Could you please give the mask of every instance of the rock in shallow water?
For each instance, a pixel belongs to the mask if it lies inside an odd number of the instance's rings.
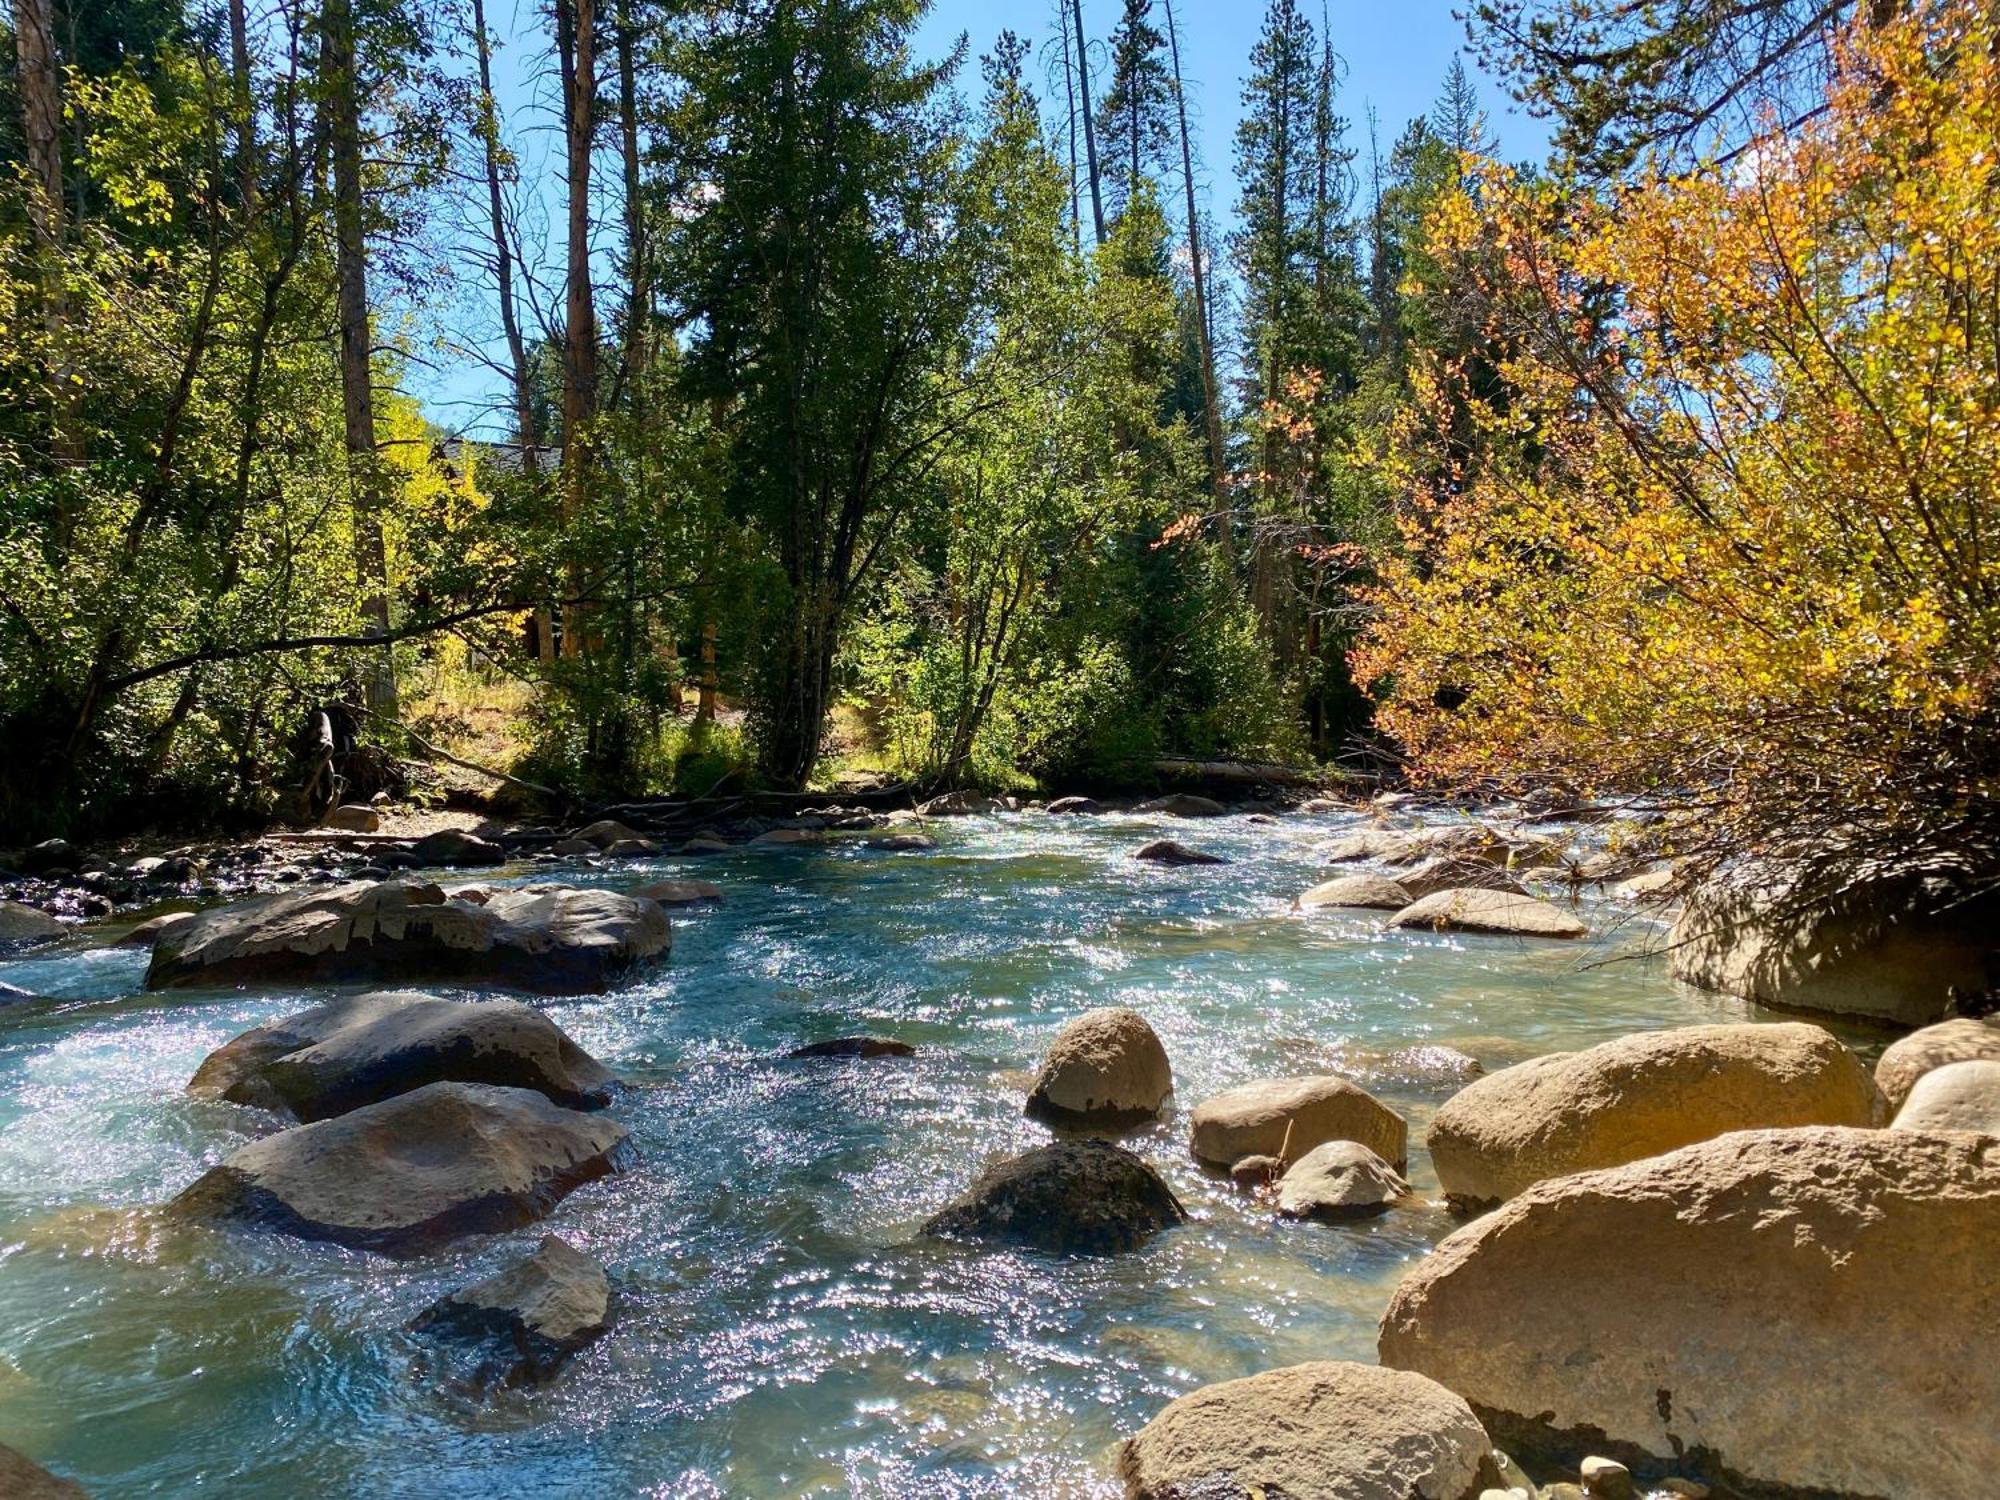
[[[1154,1117],[1173,1090],[1169,1057],[1154,1030],[1136,1011],[1123,1007],[1106,1007],[1089,1012],[1065,1025],[1054,1040],[1028,1095],[1027,1114],[1061,1123],[1127,1124]]]
[[[1197,1160],[1226,1168],[1248,1155],[1268,1155],[1295,1162],[1314,1147],[1332,1139],[1360,1141],[1401,1171],[1407,1156],[1407,1126],[1402,1117],[1352,1082],[1335,1074],[1257,1080],[1214,1096],[1197,1105],[1192,1118],[1190,1148]]]
[[[1216,865],[1228,863],[1223,857],[1192,849],[1173,840],[1162,839],[1149,842],[1136,851],[1132,857],[1137,860],[1171,866]]]
[[[1246,1500],[1258,1496],[1287,1500],[1472,1500],[1495,1473],[1487,1434],[1465,1401],[1421,1375],[1356,1363],[1326,1362],[1293,1366],[1204,1387],[1169,1404],[1119,1451],[1119,1472],[1130,1500]]]
[[[1988,1356],[2000,1339],[2000,1281],[1992,1273],[1993,1246],[2000,1243],[2000,1139],[1825,1126],[1734,1133],[1624,1166],[1547,1180],[1448,1238],[1404,1276],[1381,1322],[1382,1362],[1423,1372],[1465,1396],[1508,1452],[1569,1464],[1594,1451],[1675,1468],[1690,1454],[1748,1494],[1947,1500],[1988,1493],[2000,1468],[2000,1364]]]
[[[1133,809],[1135,813],[1194,818],[1220,817],[1228,811],[1222,804],[1211,799],[1193,794],[1177,793],[1163,796],[1140,803]]]
[[[550,1234],[532,1254],[494,1276],[444,1296],[412,1320],[412,1331],[470,1345],[479,1361],[469,1381],[476,1388],[519,1385],[551,1379],[569,1360],[610,1329],[610,1284],[603,1265]]]
[[[1510,1198],[1542,1179],[1634,1161],[1736,1130],[1803,1125],[1870,1126],[1879,1115],[1874,1083],[1857,1057],[1827,1031],[1807,1023],[1693,1026],[1629,1036],[1578,1052],[1553,1053],[1482,1077],[1454,1095],[1436,1113],[1426,1139],[1443,1192],[1459,1207],[1474,1207]]]
[[[1102,1140],[1062,1141],[995,1164],[982,1173],[961,1198],[926,1222],[922,1232],[927,1236],[1034,1248],[1054,1253],[1110,1254],[1139,1248],[1159,1230],[1187,1222],[1186,1212],[1163,1180],[1140,1157]]]
[[[604,1116],[565,1110],[530,1090],[457,1083],[437,1083],[325,1121],[294,1127],[241,1148],[174,1198],[169,1211],[180,1218],[240,1223],[395,1256],[424,1254],[465,1235],[506,1231],[541,1219],[574,1188],[620,1169],[628,1152],[626,1127]]]
[[[89,1500],[87,1492],[74,1481],[60,1478],[9,1446],[0,1443],[0,1496],[5,1500]]]
[[[1335,878],[1313,886],[1298,898],[1296,904],[1301,909],[1348,908],[1400,910],[1412,903],[1413,895],[1398,882],[1383,876],[1362,874]]]
[[[0,901],[0,945],[37,942],[60,937],[67,931],[61,922],[38,909],[11,901]]]
[[[1388,926],[1417,929],[1428,928],[1475,933],[1573,939],[1584,937],[1588,930],[1578,918],[1542,900],[1505,891],[1474,888],[1457,888],[1438,891],[1419,900],[1391,917]]]
[[[207,911],[160,936],[146,978],[147,989],[240,983],[445,980],[492,983],[546,993],[596,992],[641,961],[668,950],[672,938],[667,916],[657,904],[602,890],[534,886],[498,889],[482,904],[448,899],[439,886],[402,880],[287,891]]]
[[[636,888],[630,894],[637,898],[651,900],[668,907],[720,903],[724,897],[720,887],[709,881],[670,879],[650,883]]]
[[[787,1055],[793,1059],[909,1057],[914,1055],[916,1050],[912,1045],[895,1039],[870,1036],[853,1036],[826,1040],[797,1047]]]
[[[1278,1212],[1286,1217],[1339,1219],[1363,1217],[1383,1211],[1398,1198],[1410,1194],[1410,1184],[1374,1151],[1356,1141],[1340,1140],[1321,1143],[1296,1161],[1279,1180]]]
[[[568,1108],[596,1109],[610,1102],[613,1076],[541,1013],[514,1001],[460,1002],[412,992],[380,992],[338,1000],[248,1031],[208,1056],[188,1086],[193,1093],[287,1113],[306,1123],[327,1118],[440,1081],[529,1088]]]

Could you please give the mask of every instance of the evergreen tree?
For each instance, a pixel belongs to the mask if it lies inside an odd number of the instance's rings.
[[[1112,35],[1112,72],[1098,115],[1098,136],[1105,166],[1107,211],[1116,217],[1135,194],[1141,177],[1163,177],[1173,141],[1173,84],[1164,52],[1165,39],[1151,21],[1152,0],[1126,0],[1122,17]]]
[[[1486,155],[1494,149],[1485,113],[1479,102],[1476,88],[1460,57],[1454,56],[1430,116],[1437,134],[1449,149],[1458,154]]]

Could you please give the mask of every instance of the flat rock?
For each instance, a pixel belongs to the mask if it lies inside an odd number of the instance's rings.
[[[1386,828],[1366,828],[1343,835],[1321,847],[1320,856],[1330,863],[1347,863],[1365,861],[1388,863],[1413,863],[1422,857],[1422,845],[1409,830]]]
[[[787,1056],[793,1059],[909,1057],[915,1055],[916,1047],[896,1039],[871,1036],[853,1036],[826,1040],[796,1047]]]
[[[1132,857],[1137,860],[1171,866],[1218,865],[1228,863],[1223,857],[1190,848],[1172,840],[1162,839],[1149,842],[1136,851]]]
[[[0,944],[39,942],[63,936],[67,929],[57,919],[38,909],[11,901],[0,901]]]
[[[1138,1156],[1101,1140],[1059,1141],[986,1168],[960,1199],[924,1223],[925,1236],[1034,1248],[1053,1253],[1110,1254],[1137,1249],[1160,1230],[1186,1222],[1187,1214],[1165,1182]]]
[[[793,827],[767,829],[748,841],[751,845],[766,846],[813,845],[826,842],[825,835],[822,830]]]
[[[1148,800],[1137,805],[1133,810],[1138,813],[1193,818],[1219,817],[1226,814],[1227,808],[1212,799],[1188,793],[1175,793]]]
[[[365,804],[342,804],[332,809],[322,821],[322,827],[346,832],[371,833],[378,831],[381,825],[381,815],[376,809]]]
[[[1572,939],[1585,937],[1588,928],[1574,916],[1546,902],[1530,897],[1497,890],[1461,888],[1442,890],[1419,900],[1388,919],[1391,927],[1418,929],[1428,928],[1474,933]]]
[[[650,883],[635,888],[630,894],[636,898],[650,900],[667,907],[678,907],[722,902],[723,894],[720,887],[709,881],[669,879]]]
[[[421,1255],[467,1235],[504,1232],[537,1221],[575,1188],[619,1169],[627,1150],[627,1128],[605,1116],[564,1109],[531,1090],[442,1081],[318,1123],[300,1125],[242,1147],[183,1191],[169,1207],[176,1217],[247,1225],[395,1256]]]
[[[1511,1198],[1544,1178],[1619,1165],[1737,1130],[1809,1125],[1870,1126],[1880,1113],[1873,1080],[1856,1055],[1817,1025],[1704,1024],[1632,1035],[1586,1049],[1539,1057],[1479,1078],[1448,1100],[1431,1121],[1426,1141],[1444,1194],[1458,1207],[1476,1207]]]
[[[163,934],[193,920],[195,914],[191,912],[169,912],[145,920],[134,927],[118,940],[118,946],[151,948],[156,945]]]
[[[1061,1123],[1121,1125],[1155,1117],[1173,1090],[1169,1058],[1156,1033],[1139,1013],[1123,1006],[1094,1009],[1066,1024],[1056,1036],[1028,1093],[1027,1114]]]
[[[1894,1129],[1917,1131],[1966,1131],[2000,1137],[2000,1059],[1968,1059],[1931,1070],[1918,1079],[1893,1120]]]
[[[1379,1213],[1398,1198],[1409,1195],[1410,1185],[1399,1172],[1366,1146],[1351,1140],[1332,1140],[1316,1146],[1292,1164],[1279,1181],[1278,1212],[1286,1217],[1344,1219]]]
[[[935,839],[926,834],[915,832],[903,832],[866,840],[866,847],[878,850],[897,852],[927,851],[938,847]]]
[[[1409,905],[1415,897],[1394,879],[1372,874],[1358,874],[1337,878],[1317,884],[1301,895],[1295,904],[1301,909],[1309,910],[1324,908],[1357,908],[1399,910]]]
[[[1956,1018],[1914,1031],[1887,1046],[1876,1065],[1875,1078],[1892,1117],[1917,1082],[1926,1072],[1955,1062],[1978,1059],[2000,1059],[2000,1017]]]
[[[1247,1155],[1268,1155],[1294,1162],[1327,1140],[1357,1140],[1402,1171],[1407,1157],[1407,1126],[1402,1117],[1352,1082],[1335,1074],[1261,1079],[1208,1098],[1194,1109],[1189,1148],[1198,1160],[1226,1168]]]
[[[458,829],[447,828],[431,833],[416,841],[410,852],[420,867],[467,867],[499,865],[508,859],[507,851],[499,844]]]
[[[1432,856],[1400,873],[1395,881],[1409,891],[1412,902],[1443,891],[1470,889],[1480,889],[1523,895],[1528,893],[1517,879],[1502,868],[1478,858],[1452,854]]]
[[[470,1346],[479,1361],[470,1381],[477,1388],[524,1385],[550,1379],[576,1355],[610,1328],[610,1284],[603,1265],[551,1234],[529,1255],[494,1276],[441,1297],[411,1322],[412,1331]]]
[[[0,1496],[8,1500],[89,1500],[87,1492],[76,1482],[60,1478],[9,1446],[0,1443]]]
[[[919,805],[915,811],[922,817],[976,815],[988,815],[1002,811],[1002,804],[992,797],[968,790],[943,794],[930,799]]]
[[[1120,1447],[1118,1470],[1130,1500],[1473,1500],[1494,1470],[1488,1436],[1466,1401],[1421,1375],[1357,1363],[1323,1362],[1286,1367],[1201,1388],[1168,1404],[1146,1427]]]
[[[2000,1140],[1983,1136],[1827,1127],[1738,1132],[1615,1168],[1545,1180],[1412,1262],[1382,1318],[1379,1351],[1383,1364],[1423,1372],[1466,1397],[1501,1447],[1518,1457],[1573,1465],[1586,1454],[1610,1452],[1639,1472],[1683,1470],[1684,1455],[1702,1455],[1702,1475],[1753,1495],[1950,1500],[1990,1493],[2000,1466],[2000,1362],[1984,1356],[2000,1342],[2000,1279],[1993,1276],[1993,1246],[2000,1243]]]
[[[499,984],[544,993],[596,992],[642,961],[668,951],[672,930],[659,905],[613,892],[556,886],[503,887],[483,903],[451,900],[434,884],[393,880],[295,889],[201,912],[196,918],[161,935],[145,980],[148,989],[231,984],[450,981]]]
[[[2000,893],[1989,892],[1968,901],[1918,875],[1858,879],[1840,894],[1808,903],[1795,894],[1794,878],[1780,868],[1749,867],[1689,892],[1667,940],[1673,975],[1690,983],[1787,1009],[1863,1017],[1915,1027],[1944,1020],[1957,997],[1977,996],[2000,987]]]
[[[570,1109],[596,1109],[611,1102],[613,1075],[538,1011],[513,1001],[452,1001],[412,992],[381,992],[339,999],[246,1032],[209,1055],[189,1083],[190,1093],[287,1113],[301,1121],[323,1120],[442,1080],[531,1089]]]

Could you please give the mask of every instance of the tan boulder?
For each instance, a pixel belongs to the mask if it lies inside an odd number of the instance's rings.
[[[1066,1024],[1055,1038],[1028,1094],[1027,1113],[1066,1123],[1129,1123],[1155,1116],[1173,1091],[1169,1058],[1156,1033],[1141,1015],[1126,1007],[1108,1007],[1090,1011]]]
[[[374,833],[381,827],[381,814],[374,808],[365,804],[342,804],[331,809],[323,819],[322,826],[333,830],[362,833]]]
[[[1581,1051],[1549,1054],[1479,1078],[1448,1100],[1433,1118],[1426,1140],[1443,1191],[1456,1206],[1475,1207],[1513,1197],[1541,1179],[1622,1164],[1737,1130],[1804,1125],[1870,1126],[1880,1115],[1873,1081],[1857,1057],[1827,1031],[1807,1023],[1702,1025],[1631,1035]]]
[[[1335,878],[1313,886],[1297,899],[1296,906],[1304,910],[1341,907],[1398,910],[1408,905],[1415,897],[1396,880],[1374,874],[1360,874]]]
[[[1427,928],[1485,934],[1532,936],[1562,939],[1584,938],[1588,931],[1578,918],[1542,900],[1505,891],[1476,888],[1445,889],[1422,898],[1390,917],[1388,926],[1417,929]]]
[[[2000,892],[1964,901],[1918,877],[1860,879],[1835,896],[1806,903],[1784,871],[1750,868],[1689,892],[1668,938],[1673,975],[1690,983],[1787,1009],[1863,1017],[1920,1027],[1943,1019],[1955,998],[1979,996],[2000,986]]]
[[[1925,1074],[1918,1080],[1893,1120],[1894,1129],[1917,1131],[1965,1131],[2000,1136],[2000,1059],[1971,1059],[1944,1065]]]
[[[1196,1107],[1191,1122],[1190,1151],[1200,1161],[1226,1168],[1247,1155],[1270,1155],[1294,1163],[1323,1141],[1350,1140],[1364,1144],[1400,1171],[1407,1160],[1407,1125],[1401,1116],[1346,1078],[1326,1074],[1258,1080],[1211,1097]]]
[[[1410,1185],[1391,1165],[1367,1147],[1355,1141],[1335,1140],[1317,1145],[1285,1170],[1279,1182],[1277,1212],[1287,1217],[1352,1218],[1377,1213],[1410,1192]]]
[[[610,1325],[610,1285],[604,1266],[555,1235],[546,1236],[534,1252],[490,1278],[452,1292],[431,1305],[411,1323],[412,1331],[468,1346],[478,1361],[468,1380],[475,1389],[526,1384],[551,1378],[576,1354],[606,1332]]]
[[[1413,863],[1422,857],[1422,850],[1410,831],[1383,827],[1375,827],[1355,831],[1333,840],[1320,848],[1320,855],[1329,863],[1346,863],[1370,860],[1388,863]]]
[[[1422,1372],[1466,1397],[1499,1445],[1518,1457],[1573,1464],[1590,1452],[1674,1467],[1677,1455],[1703,1453],[1712,1477],[1754,1494],[1954,1500],[1990,1492],[2000,1468],[2000,1362],[1986,1356],[2000,1341],[2000,1279],[1993,1275],[1992,1247],[2000,1243],[2000,1139],[1826,1126],[1734,1133],[1620,1167],[1548,1180],[1449,1237],[1404,1276],[1382,1320],[1378,1352],[1385,1365]]]
[[[1442,891],[1472,889],[1491,890],[1526,896],[1526,889],[1505,869],[1477,857],[1458,854],[1443,854],[1430,857],[1397,875],[1397,882],[1408,891],[1412,902]]]
[[[242,1147],[183,1191],[169,1207],[177,1217],[243,1224],[396,1256],[424,1254],[465,1235],[501,1232],[537,1221],[574,1188],[618,1169],[628,1149],[626,1128],[605,1116],[563,1109],[532,1090],[443,1081],[313,1124],[300,1125]]]
[[[1201,1388],[1170,1403],[1120,1450],[1118,1468],[1129,1500],[1238,1500],[1263,1495],[1293,1500],[1472,1500],[1496,1472],[1486,1432],[1467,1404],[1449,1390],[1419,1375],[1359,1363],[1323,1362],[1286,1367]]]
[[[1918,1030],[1896,1040],[1885,1049],[1877,1063],[1874,1075],[1891,1116],[1900,1107],[1914,1085],[1925,1073],[1954,1062],[1977,1059],[2000,1059],[2000,1017],[1954,1018]]]

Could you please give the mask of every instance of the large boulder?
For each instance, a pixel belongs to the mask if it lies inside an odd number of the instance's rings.
[[[1839,1041],[1816,1025],[1702,1025],[1631,1035],[1580,1051],[1541,1056],[1477,1079],[1441,1106],[1428,1129],[1427,1142],[1441,1187],[1455,1206],[1475,1207],[1510,1198],[1542,1179],[1634,1161],[1736,1130],[1803,1125],[1871,1126],[1880,1117],[1874,1084],[1863,1064]]]
[[[1888,1045],[1876,1064],[1875,1079],[1891,1116],[1899,1108],[1917,1081],[1926,1073],[1954,1062],[1978,1059],[2000,1059],[2000,1017],[1956,1018],[1917,1030]]]
[[[1187,1222],[1186,1212],[1165,1182],[1141,1158],[1103,1140],[1057,1142],[988,1167],[959,1199],[924,1223],[925,1236],[1026,1246],[1054,1253],[1110,1254],[1139,1248],[1159,1230]]]
[[[923,817],[978,815],[989,815],[1002,811],[1002,804],[992,797],[972,791],[958,791],[943,794],[928,800],[918,806],[916,812]]]
[[[416,841],[410,852],[419,867],[470,867],[498,865],[505,862],[508,856],[504,846],[460,829],[448,828],[431,833]]]
[[[1378,1213],[1411,1191],[1409,1183],[1387,1162],[1359,1141],[1337,1140],[1320,1143],[1285,1170],[1278,1184],[1278,1212],[1285,1217],[1346,1219]]]
[[[1550,903],[1505,891],[1476,888],[1452,888],[1423,897],[1388,919],[1391,927],[1572,939],[1584,937],[1588,928],[1577,918]]]
[[[1673,975],[1690,983],[1787,1009],[1870,1018],[1910,1026],[1925,1026],[1945,1018],[1955,999],[1973,999],[2000,987],[2000,892],[1962,900],[1951,886],[1913,875],[1861,878],[1833,896],[1811,899],[1801,895],[1796,877],[1754,866],[1689,892],[1668,939]]]
[[[1065,1025],[1056,1037],[1029,1091],[1027,1113],[1060,1123],[1122,1125],[1154,1117],[1173,1090],[1168,1055],[1153,1029],[1138,1012],[1121,1006],[1095,1009]]]
[[[449,1082],[433,1084],[328,1120],[298,1126],[242,1147],[174,1198],[169,1211],[182,1218],[239,1223],[396,1256],[424,1254],[465,1235],[506,1231],[543,1218],[571,1190],[620,1168],[627,1150],[627,1128],[604,1116],[563,1109],[531,1090]]]
[[[1228,862],[1225,858],[1203,851],[1196,850],[1172,840],[1163,839],[1147,842],[1131,856],[1136,860],[1170,866],[1220,865]]]
[[[1300,909],[1353,908],[1399,910],[1409,905],[1414,898],[1398,881],[1375,874],[1358,874],[1331,879],[1313,886],[1299,897],[1296,904]]]
[[[448,1000],[411,992],[382,992],[340,999],[245,1032],[207,1057],[188,1086],[194,1094],[280,1111],[306,1122],[328,1118],[441,1080],[531,1089],[568,1108],[601,1108],[610,1101],[614,1077],[541,1013],[517,1002]]]
[[[1136,813],[1194,818],[1222,817],[1228,811],[1222,804],[1206,797],[1185,793],[1173,793],[1140,803],[1134,809]]]
[[[38,909],[11,901],[0,901],[0,945],[44,941],[62,936],[66,930],[60,921]]]
[[[2000,1136],[2000,1060],[1973,1059],[1948,1064],[1921,1076],[1893,1120],[1895,1129],[1919,1131],[1965,1131]]]
[[[451,899],[435,884],[391,880],[294,889],[206,911],[160,936],[145,980],[148,989],[224,984],[449,981],[498,984],[545,993],[597,992],[635,965],[667,950],[672,940],[668,919],[658,904],[607,891],[543,885],[500,889],[481,902]]]
[[[1470,1500],[1498,1475],[1486,1432],[1465,1401],[1422,1375],[1357,1363],[1323,1362],[1286,1367],[1201,1388],[1170,1403],[1119,1451],[1119,1470],[1129,1500]]]
[[[1505,869],[1475,856],[1440,854],[1428,858],[1399,874],[1395,881],[1408,891],[1412,902],[1443,891],[1473,889],[1499,891],[1521,896],[1527,894],[1525,888]]]
[[[1423,857],[1423,844],[1412,831],[1382,827],[1370,827],[1345,834],[1321,847],[1320,854],[1329,864],[1374,861],[1389,863],[1413,863]]]
[[[1057,798],[1049,802],[1044,811],[1054,815],[1096,815],[1102,811],[1100,805],[1093,799],[1086,796],[1072,795]]]
[[[1952,1500],[1991,1492],[2000,1467],[2000,1360],[2000,1278],[1993,1274],[1992,1248],[2000,1242],[2000,1139],[1829,1126],[1734,1133],[1616,1168],[1550,1179],[1451,1236],[1411,1266],[1381,1320],[1381,1362],[1427,1374],[1465,1397],[1508,1453],[1571,1465],[1590,1452],[1620,1458],[1644,1476],[1697,1465],[1748,1496]]]
[[[139,923],[118,940],[118,946],[151,948],[156,945],[160,938],[166,931],[183,925],[192,920],[195,914],[191,912],[179,911],[160,914]]]
[[[468,1380],[475,1389],[521,1385],[551,1379],[575,1355],[605,1333],[610,1325],[610,1284],[603,1265],[551,1234],[532,1254],[490,1278],[452,1292],[431,1305],[411,1322],[412,1331],[465,1345],[478,1362]]]
[[[78,1483],[57,1476],[9,1446],[0,1443],[0,1496],[7,1500],[89,1500],[87,1493]]]
[[[1352,1082],[1335,1074],[1259,1079],[1208,1098],[1194,1109],[1189,1147],[1197,1160],[1227,1169],[1245,1156],[1266,1155],[1294,1163],[1319,1144],[1332,1140],[1358,1141],[1402,1171],[1407,1159],[1407,1125],[1401,1116]]]

